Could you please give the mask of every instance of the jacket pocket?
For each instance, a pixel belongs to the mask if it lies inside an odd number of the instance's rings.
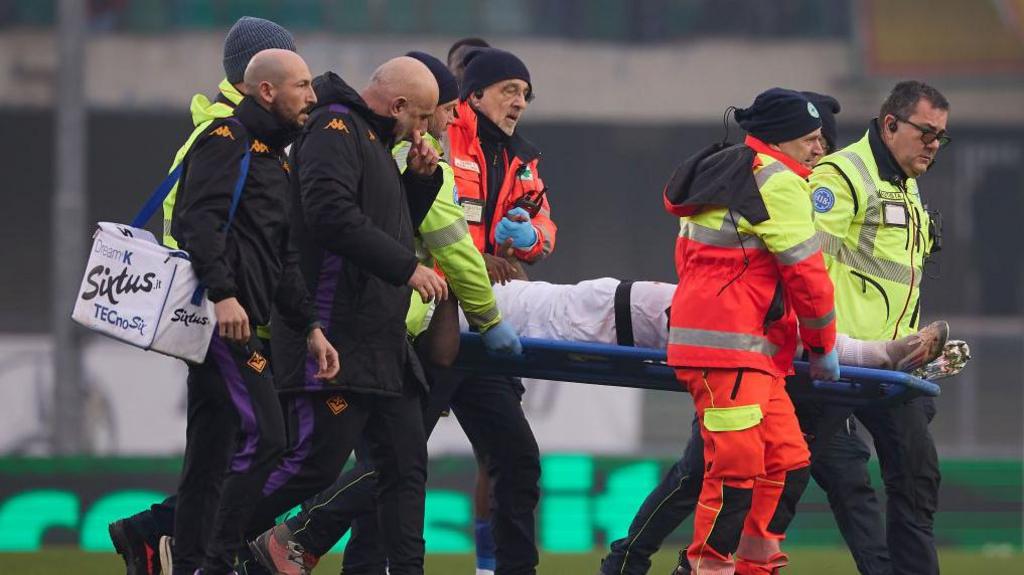
[[[757,425],[763,420],[763,413],[760,404],[720,408],[705,408],[703,416],[703,424],[708,431],[715,432],[740,431]]]
[[[782,283],[778,280],[771,302],[763,320],[763,333],[767,334],[772,323],[782,318],[785,312],[785,307],[784,288]]]
[[[878,291],[884,302],[886,311],[886,320],[888,320],[890,315],[890,303],[887,294],[882,286],[875,280],[855,271],[851,271],[850,273],[861,281],[862,289],[862,293],[867,294],[869,285],[873,288]]]

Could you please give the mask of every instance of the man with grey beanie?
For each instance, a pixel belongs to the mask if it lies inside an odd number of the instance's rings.
[[[267,49],[281,49],[296,51],[294,40],[290,32],[281,26],[269,20],[247,16],[243,16],[230,29],[224,43],[223,56],[223,66],[228,82],[236,86],[242,83],[245,70],[253,56],[260,51]]]
[[[213,121],[233,115],[235,107],[243,98],[242,87],[245,70],[253,56],[266,49],[296,50],[294,39],[289,31],[272,21],[260,18],[244,16],[231,27],[224,41],[223,66],[225,77],[218,85],[218,93],[212,101],[203,94],[193,95],[190,108],[195,129],[177,152],[169,169],[173,170],[181,163],[195,141]],[[161,572],[161,554],[170,562],[170,541],[165,539],[161,550],[161,537],[172,534],[176,498],[173,496],[135,515],[110,523],[108,530],[115,549],[125,560],[128,575],[153,575]],[[168,195],[163,205],[164,216],[163,243],[171,247],[177,247],[177,243],[171,235],[171,216],[174,210],[177,188],[177,184]],[[269,335],[261,327],[256,331],[262,339],[269,339]]]

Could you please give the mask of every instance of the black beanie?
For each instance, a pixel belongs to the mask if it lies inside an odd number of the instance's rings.
[[[439,92],[438,105],[445,104],[457,99],[459,95],[458,84],[456,78],[449,70],[445,64],[435,57],[424,52],[418,51],[411,51],[405,55],[411,57],[421,62],[428,67],[434,76],[439,88]]]
[[[532,94],[532,86],[529,72],[525,64],[516,56],[503,50],[492,48],[480,49],[469,62],[465,69],[460,95],[460,99],[464,101],[475,91],[484,89],[498,82],[510,79],[517,79],[525,81],[529,86],[529,90]]]
[[[245,70],[253,56],[259,52],[268,49],[282,49],[296,51],[294,40],[290,32],[286,29],[272,21],[260,18],[245,16],[237,21],[229,31],[225,39],[223,53],[223,67],[228,81],[233,84],[237,84],[243,81]]]
[[[738,108],[735,112],[735,117],[740,126],[753,136],[766,143],[775,144],[797,139],[810,133],[822,126],[820,115],[816,107],[802,93],[782,88],[772,88],[758,95],[751,107],[744,109]]]
[[[841,110],[840,104],[835,98],[831,96],[808,91],[801,92],[810,102],[814,104],[820,114],[822,126],[822,134],[825,139],[830,150],[837,150],[837,128],[835,114],[838,114]]]

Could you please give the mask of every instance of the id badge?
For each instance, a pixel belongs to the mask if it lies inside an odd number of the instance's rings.
[[[466,221],[471,224],[481,224],[483,220],[484,205],[483,201],[469,198],[461,198],[461,204]]]
[[[907,207],[902,203],[883,202],[883,221],[885,225],[890,226],[907,227],[908,223]]]

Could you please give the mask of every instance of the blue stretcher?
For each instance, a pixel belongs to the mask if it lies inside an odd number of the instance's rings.
[[[454,368],[467,372],[476,372],[538,379],[679,392],[685,391],[677,381],[672,369],[665,364],[665,350],[590,343],[569,342],[522,337],[523,356],[505,356],[486,352],[479,334],[462,333],[460,352]],[[938,385],[902,372],[845,366],[841,368],[841,379],[835,382],[812,381],[808,375],[808,363],[800,361],[794,363],[796,375],[787,378],[787,390],[793,398],[854,406],[902,401],[918,396],[938,396],[941,391]]]

